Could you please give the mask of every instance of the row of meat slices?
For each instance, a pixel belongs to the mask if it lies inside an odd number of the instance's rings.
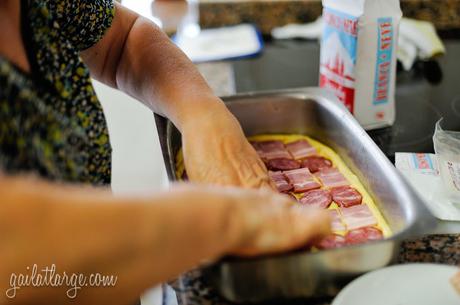
[[[311,174],[307,168],[300,169],[281,172],[269,172],[270,178],[280,192],[287,192],[292,191],[296,193],[304,193],[299,202],[305,205],[321,208],[328,208],[332,201],[336,202],[339,206],[348,207],[362,203],[362,195],[355,189],[351,187],[345,177],[335,168],[330,168],[322,170],[315,174]],[[324,188],[320,189],[322,185]]]
[[[341,187],[349,186],[349,183],[345,177],[335,168],[325,168],[313,174],[312,174],[308,168],[301,168],[285,171],[269,171],[270,177],[280,192],[285,192],[292,191],[296,193],[302,193],[314,189],[322,188],[320,186],[330,189]]]
[[[329,210],[331,216],[332,222],[331,227],[332,231],[342,231],[353,230],[365,227],[373,226],[377,225],[377,219],[376,219],[367,205],[359,205],[348,208],[340,208],[336,210]]]
[[[350,186],[348,182],[338,169],[334,168],[331,161],[318,155],[316,149],[304,140],[293,142],[285,145],[280,141],[256,142],[252,144],[267,166],[272,180],[280,192],[286,193],[290,192],[303,193],[299,199],[291,194],[293,198],[303,205],[317,208],[326,209],[335,201],[340,209],[330,210],[332,221],[332,231],[338,231],[347,232],[344,236],[336,234],[331,234],[319,242],[316,246],[320,249],[327,249],[366,242],[372,240],[383,239],[383,233],[375,227],[377,221],[366,204],[362,204],[362,196],[357,190]]]
[[[339,187],[333,188],[331,190],[325,189],[318,189],[309,191],[303,194],[301,198],[298,200],[302,205],[313,207],[325,209],[329,207],[333,201],[337,203],[338,206],[346,208],[353,206],[358,205],[362,203],[362,196],[357,190],[352,187],[348,186],[343,186]]]
[[[365,227],[349,231],[345,236],[343,236],[336,234],[332,234],[324,238],[318,243],[315,246],[319,249],[329,249],[338,248],[342,247],[346,245],[353,245],[365,243],[371,241],[383,239],[383,235],[381,231],[374,227]]]
[[[253,142],[251,143],[259,155],[265,162],[276,159],[285,159],[296,160],[303,159],[310,156],[316,155],[317,153],[316,149],[306,140],[301,140],[286,144],[286,146],[283,142],[274,140],[276,141],[271,141]]]
[[[252,144],[255,149],[267,166],[268,169],[272,171],[285,171],[303,168],[308,168],[311,173],[316,173],[322,169],[332,167],[332,162],[325,158],[318,156],[315,148],[304,139],[284,145],[282,141],[275,141],[253,142]]]
[[[315,246],[320,249],[327,249],[338,248],[347,245],[352,245],[364,243],[370,241],[383,239],[383,234],[379,229],[375,227],[377,225],[377,221],[370,210],[367,205],[360,205],[347,208],[340,208],[337,210],[330,210],[330,214],[332,219],[331,228],[334,231],[347,231],[344,236],[337,234],[332,234],[324,238],[318,243]]]

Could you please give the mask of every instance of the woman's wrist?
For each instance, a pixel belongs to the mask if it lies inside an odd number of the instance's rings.
[[[207,133],[213,130],[222,129],[227,125],[235,123],[235,119],[223,102],[223,101],[216,97],[205,99],[195,103],[191,102],[185,111],[182,112],[176,123],[176,124],[182,134],[186,134],[198,132],[205,132]]]
[[[210,259],[214,259],[228,253],[239,246],[243,241],[247,227],[244,207],[238,200],[239,196],[236,195],[242,190],[230,188],[220,188],[209,186],[176,185],[169,194],[165,194],[164,207],[157,206],[154,210],[161,209],[161,213],[170,214],[171,221],[170,225],[173,229],[168,233],[177,232],[176,238],[185,240],[177,243],[183,245],[189,241],[193,247],[188,247],[197,252],[189,253],[191,257],[196,256],[196,258],[203,257]],[[193,223],[193,230],[190,230],[190,223]]]

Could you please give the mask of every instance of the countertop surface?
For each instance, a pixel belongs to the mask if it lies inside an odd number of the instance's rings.
[[[430,68],[423,65],[410,72],[399,72],[398,77],[397,102],[406,104],[397,106],[399,121],[410,121],[414,111],[409,111],[410,107],[418,103],[417,107],[429,111],[420,116],[420,111],[415,111],[417,120],[430,120],[420,125],[412,128],[426,128],[426,135],[422,133],[421,140],[413,145],[400,146],[403,141],[409,141],[411,127],[403,124],[395,129],[379,130],[370,134],[391,160],[396,151],[406,151],[429,152],[433,150],[431,139],[435,120],[442,115],[447,116],[451,127],[460,130],[460,113],[456,113],[457,99],[460,104],[460,86],[456,85],[460,68],[460,40],[445,41],[449,53],[438,61],[442,77],[432,84],[423,74],[431,74]],[[317,86],[318,55],[319,47],[316,42],[296,41],[270,42],[262,56],[238,61],[202,64],[198,65],[200,70],[209,81],[217,94],[226,95],[243,92],[312,86]],[[438,227],[420,237],[403,242],[398,259],[399,263],[416,262],[430,262],[455,265],[460,264],[460,222],[452,222],[438,221]],[[171,284],[177,292],[179,304],[189,305],[200,304],[225,305],[230,304],[220,297],[202,276],[201,271],[197,269],[186,274]],[[331,299],[320,299],[318,300],[300,300],[288,302],[282,304],[300,304],[323,305],[331,303]],[[433,113],[431,108],[437,109]]]
[[[237,24],[247,22],[256,24],[264,34],[268,34],[275,27],[281,26],[292,23],[304,23],[313,21],[321,15],[322,7],[321,0],[294,0],[290,1],[282,0],[258,0],[254,1],[240,0],[227,0],[223,1],[207,0],[201,0],[199,5],[200,11],[200,25],[205,28]],[[460,0],[401,0],[401,7],[405,17],[429,21],[433,22],[438,30],[447,31],[460,28]]]
[[[200,0],[190,0],[188,6],[186,1],[123,0],[121,1],[124,5],[161,25],[166,32],[173,33],[183,20],[198,22],[202,28],[210,28],[247,23],[255,24],[263,34],[269,34],[273,28],[293,23],[305,23],[314,21],[322,14],[321,0]],[[453,30],[460,30],[460,0],[401,0],[401,7],[405,17],[413,18],[432,22],[438,30],[448,33]]]

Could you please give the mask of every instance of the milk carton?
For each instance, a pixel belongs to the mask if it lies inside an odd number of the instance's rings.
[[[399,25],[402,15],[399,0],[323,0],[323,19],[325,24],[322,37],[320,63],[320,86],[331,89],[336,95],[354,115],[364,128],[370,129],[392,125],[395,119],[395,102],[394,98],[396,73],[396,53]]]

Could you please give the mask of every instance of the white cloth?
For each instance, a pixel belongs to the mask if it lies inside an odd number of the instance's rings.
[[[263,47],[262,41],[257,30],[253,25],[245,24],[235,26],[201,30],[197,35],[188,35],[185,33],[178,35],[173,39],[177,46],[181,48],[184,53],[194,62],[203,62],[220,60],[244,57],[254,55],[260,52]]]
[[[429,22],[416,20],[407,18],[402,18],[400,26],[398,49],[397,56],[405,70],[410,70],[417,59],[425,60],[445,53],[445,49],[444,45],[437,34],[433,24]],[[304,24],[290,24],[282,27],[274,28],[271,33],[275,39],[290,39],[294,38],[315,39],[320,39],[323,31],[323,21],[321,16],[315,22]]]

